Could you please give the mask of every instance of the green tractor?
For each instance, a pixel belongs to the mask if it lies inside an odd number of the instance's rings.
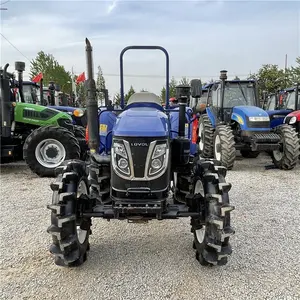
[[[69,114],[44,106],[31,103],[26,103],[23,91],[23,73],[25,66],[25,62],[15,62],[15,68],[18,73],[18,86],[16,83],[14,74],[7,72],[9,64],[7,64],[0,71],[1,81],[1,94],[0,101],[1,109],[0,113],[1,127],[1,162],[10,158],[19,159],[24,158],[28,166],[33,172],[42,177],[51,177],[55,176],[55,169],[62,164],[64,160],[82,158],[80,154],[85,152],[86,143],[83,129],[72,124],[72,118]],[[19,102],[16,96],[17,88],[19,95]]]

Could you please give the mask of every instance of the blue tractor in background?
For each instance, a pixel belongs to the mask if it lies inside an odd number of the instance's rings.
[[[227,80],[227,71],[221,71],[220,80],[215,82],[210,86],[207,101],[207,107],[202,113],[199,120],[199,149],[202,157],[214,157],[221,162],[228,170],[233,168],[236,155],[236,150],[240,150],[242,156],[248,158],[255,158],[263,151],[269,152],[276,167],[286,170],[293,169],[297,163],[299,152],[299,142],[295,130],[290,126],[285,124],[272,128],[270,122],[270,116],[266,111],[259,107],[256,84],[255,80]]]
[[[298,99],[299,97],[299,84],[296,84],[295,87],[291,87],[277,92],[268,96],[266,105],[264,108],[267,112],[270,117],[271,127],[274,128],[279,125],[285,123],[285,119],[287,115],[294,111],[300,110],[300,104]]]
[[[159,46],[128,46],[120,54],[121,110],[104,110],[98,111],[95,82],[93,77],[92,48],[90,42],[86,39],[88,101],[87,102],[89,157],[87,161],[73,160],[65,162],[65,166],[57,169],[57,179],[50,185],[53,192],[52,203],[48,207],[51,211],[51,225],[48,229],[53,241],[49,251],[54,255],[56,265],[69,267],[81,265],[86,259],[89,248],[89,239],[92,217],[100,217],[108,220],[113,219],[125,220],[136,223],[147,222],[151,220],[176,219],[180,217],[191,217],[191,230],[194,236],[193,246],[196,251],[196,257],[202,265],[225,265],[232,251],[229,240],[234,231],[230,224],[230,213],[234,208],[229,202],[228,192],[232,186],[225,181],[226,169],[218,161],[211,159],[200,159],[195,145],[191,142],[191,133],[192,111],[187,105],[190,94],[195,98],[201,97],[201,86],[197,80],[192,86],[177,88],[178,108],[169,109],[169,56],[166,50]],[[130,49],[162,50],[166,57],[166,109],[162,107],[159,97],[152,93],[142,92],[133,94],[124,107],[123,54]],[[172,182],[175,188],[175,198],[169,198]]]

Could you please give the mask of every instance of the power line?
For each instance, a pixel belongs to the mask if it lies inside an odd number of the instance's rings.
[[[219,78],[219,75],[178,75],[174,75],[170,77],[179,78],[185,77],[190,78]],[[131,77],[136,78],[140,77],[147,78],[165,78],[165,75],[155,75],[137,74],[124,74],[124,77]],[[114,73],[103,73],[103,76],[112,77],[120,77],[120,74]],[[233,74],[232,77],[238,76],[239,77],[247,77],[251,74],[237,74],[239,75]],[[83,72],[73,72],[79,74]]]
[[[25,55],[14,45],[0,32],[1,36],[16,50],[24,57],[30,62],[32,61]]]
[[[0,4],[1,5],[3,5],[11,1],[12,0],[9,0],[5,1],[1,3]]]

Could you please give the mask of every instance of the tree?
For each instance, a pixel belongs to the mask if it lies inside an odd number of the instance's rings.
[[[174,77],[172,77],[171,81],[169,83],[169,98],[176,97],[176,87],[178,84]],[[164,86],[161,91],[161,96],[160,94],[161,102],[164,103],[165,101],[166,94],[166,90],[165,86]]]
[[[62,92],[70,93],[72,89],[71,80],[71,74],[65,70],[64,66],[60,65],[57,61],[52,54],[47,54],[41,51],[37,54],[36,58],[31,61],[30,66],[30,77],[31,79],[41,72],[43,73],[43,83],[48,86],[50,81],[54,81],[58,85],[59,85]]]
[[[125,103],[126,105],[131,95],[133,95],[135,92],[134,88],[132,87],[134,86],[130,86],[130,88],[126,95],[125,94],[124,98]]]
[[[296,58],[296,65],[297,63],[296,67],[291,67],[290,74],[291,79],[293,82],[294,83],[300,83],[300,56]]]
[[[176,97],[176,87],[178,84],[174,77],[172,77],[170,82],[169,85],[169,97]]]
[[[139,91],[142,92],[149,92],[143,88]]]
[[[252,74],[251,77],[258,80],[260,97],[263,97],[263,91],[267,91],[267,93],[273,93],[280,89],[286,88],[292,84],[289,72],[286,75],[283,69],[278,68],[278,66],[273,64],[264,64],[259,70],[257,74]]]
[[[105,81],[102,70],[100,66],[99,64],[98,68],[96,84],[97,91],[98,89],[97,96],[98,100],[103,106],[105,98],[103,92],[101,92],[102,89],[106,89],[105,82]]]
[[[114,101],[115,105],[119,106],[121,101],[121,98],[120,93],[116,93],[114,97]]]
[[[165,103],[166,88],[164,86],[161,91],[160,98],[162,104]]]

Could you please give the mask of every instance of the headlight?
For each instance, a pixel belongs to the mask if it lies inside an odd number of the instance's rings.
[[[73,115],[76,117],[82,117],[84,115],[84,111],[80,109],[76,109],[73,111]]]
[[[298,119],[294,116],[289,120],[289,124],[295,124],[297,120]]]
[[[168,153],[169,149],[168,148],[167,143],[162,143],[164,144],[160,144],[156,145],[153,151],[153,153],[151,157],[151,160],[149,164],[148,176],[152,176],[157,174],[165,170],[166,166],[168,162]]]
[[[270,121],[270,120],[269,116],[266,116],[262,117],[249,117],[249,121],[257,122],[260,121]]]
[[[131,175],[131,172],[128,159],[128,155],[125,147],[123,143],[121,142],[115,142],[113,143],[112,152],[112,164],[114,169],[122,178],[125,174],[126,178]]]

